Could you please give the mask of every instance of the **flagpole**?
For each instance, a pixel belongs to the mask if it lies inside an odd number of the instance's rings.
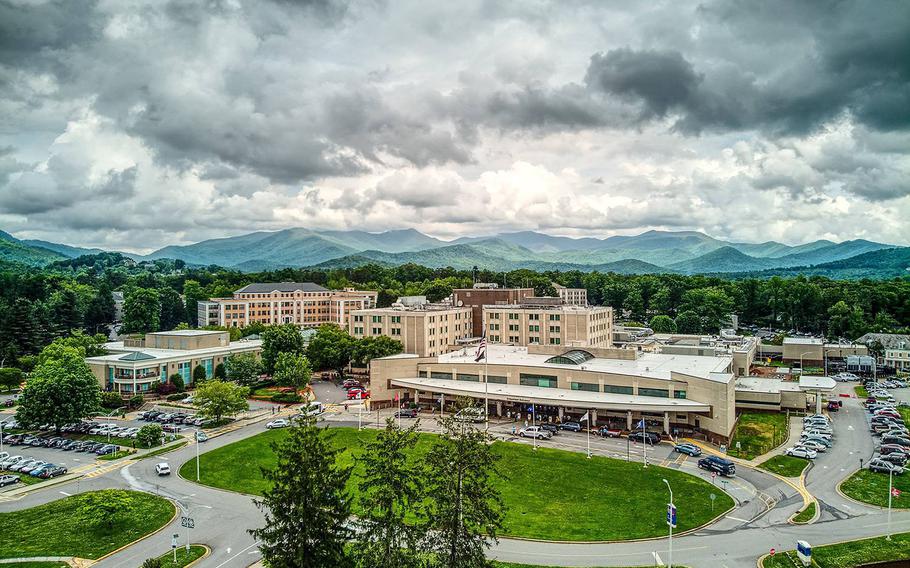
[[[485,414],[485,430],[488,431],[489,429],[489,418],[488,414],[489,410],[488,391],[488,348],[485,348],[484,353],[484,358],[485,362],[484,373],[485,395],[485,406],[484,410]]]
[[[887,533],[886,540],[891,540],[891,516],[893,484],[892,485],[893,475],[892,470],[893,469],[889,468],[889,481],[888,504],[888,513],[887,522],[888,528]]]
[[[647,468],[647,463],[646,450],[647,452],[646,429],[645,431],[646,425],[645,420],[642,416],[641,421],[642,429],[643,437],[642,435],[643,453],[643,467]]]
[[[590,436],[591,418],[587,411],[586,413],[587,419],[587,458],[589,459],[592,457],[590,445]]]

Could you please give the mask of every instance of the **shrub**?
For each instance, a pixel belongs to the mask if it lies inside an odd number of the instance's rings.
[[[158,383],[156,386],[156,391],[158,394],[165,395],[175,393],[177,389],[174,384],[168,383]]]
[[[194,369],[192,375],[192,379],[195,384],[198,384],[203,382],[208,378],[205,369],[201,365],[197,365]]]
[[[177,394],[172,394],[167,396],[166,399],[168,401],[176,401],[185,399],[187,395],[185,394],[179,393],[175,393]]]
[[[171,376],[170,380],[171,384],[175,387],[178,392],[182,392],[185,390],[185,386],[183,378],[179,374],[175,374]]]
[[[289,404],[294,403],[298,403],[302,401],[302,397],[293,393],[277,393],[271,397],[271,402],[281,403],[285,403]]]
[[[144,403],[144,398],[141,394],[137,394],[129,399],[129,406],[132,408],[137,408],[141,407]]]
[[[101,393],[101,405],[105,408],[110,409],[114,409],[123,406],[123,400],[120,394],[115,392],[105,391]]]
[[[215,368],[214,373],[214,378],[218,380],[225,380],[227,375],[226,374],[226,369],[223,363],[219,363]]]
[[[163,568],[161,560],[157,558],[147,558],[143,563],[140,568]]]

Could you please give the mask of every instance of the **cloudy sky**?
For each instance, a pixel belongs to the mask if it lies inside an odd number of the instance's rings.
[[[876,240],[910,246],[910,10],[904,0],[637,2],[574,1],[242,0],[175,1],[151,0],[0,0],[0,227],[18,236],[137,251],[257,230],[295,227],[379,230],[412,227],[441,238],[529,229],[566,236],[632,234],[651,229],[696,230],[739,241]]]

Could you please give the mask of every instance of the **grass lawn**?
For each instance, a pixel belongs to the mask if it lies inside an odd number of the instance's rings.
[[[813,500],[805,509],[797,514],[792,520],[796,523],[806,523],[811,520],[815,516],[816,510],[816,504]]]
[[[910,533],[893,534],[891,542],[882,537],[824,546],[812,546],[813,566],[820,568],[850,568],[869,563],[897,560],[910,559]],[[795,561],[796,557],[794,550],[769,558],[765,558],[763,562],[763,568],[793,568],[794,564],[784,556],[790,554]]]
[[[529,538],[571,541],[592,540],[621,540],[665,535],[666,529],[664,513],[668,496],[663,478],[671,483],[677,503],[686,503],[678,512],[678,528],[680,532],[702,525],[712,518],[710,494],[716,493],[715,514],[721,514],[733,505],[732,498],[697,477],[669,469],[652,466],[645,469],[640,464],[596,456],[589,460],[584,454],[546,448],[534,449],[522,444],[496,442],[493,449],[502,457],[498,467],[507,478],[496,481],[507,509],[502,534]],[[260,473],[260,467],[273,468],[277,460],[268,443],[286,437],[288,431],[280,428],[201,454],[201,475],[203,484],[258,495],[268,488]],[[378,431],[347,428],[331,428],[334,444],[345,450],[337,457],[341,465],[351,465],[366,440],[374,438]],[[422,434],[414,451],[418,460],[428,451],[436,436],[429,434]],[[188,479],[195,479],[195,458],[181,466],[181,475]],[[361,475],[360,466],[356,464],[350,487],[353,492]]]
[[[804,469],[808,466],[809,462],[804,459],[783,455],[777,455],[761,463],[758,467],[785,477],[799,477]]]
[[[130,494],[134,501],[133,507],[119,518],[112,529],[92,525],[84,522],[79,511],[85,500],[83,493],[20,511],[0,514],[0,526],[5,527],[0,533],[0,558],[51,556],[72,556],[90,559],[96,559],[162,527],[172,519],[175,508],[168,500],[149,494],[131,491]]]
[[[19,483],[10,487],[14,487],[26,485],[31,485],[43,482],[47,480],[45,480],[26,474],[11,471],[1,470],[0,475],[15,475],[19,477]]]
[[[186,551],[185,546],[181,546],[176,549],[176,564],[174,561],[174,556],[173,551],[166,553],[158,558],[162,561],[161,568],[182,568],[186,566],[204,555],[206,551],[205,546],[191,544],[189,552]]]
[[[156,456],[179,448],[187,444],[190,441],[186,439],[182,439],[176,443],[166,446],[154,450],[136,458],[137,460],[144,459]]]
[[[747,460],[752,459],[767,452],[783,443],[786,439],[788,434],[787,414],[773,413],[743,412],[738,422],[728,450],[729,455]],[[736,449],[737,442],[741,445],[740,450]]]
[[[118,451],[112,454],[107,454],[99,457],[96,459],[107,461],[111,461],[119,459],[135,453],[135,450],[127,449]]]
[[[881,473],[874,473],[866,469],[854,472],[840,487],[841,491],[848,496],[862,502],[887,508],[888,498],[889,476]],[[892,499],[892,508],[910,508],[910,474],[893,476],[893,486],[901,491],[902,496]]]
[[[2,564],[2,568],[69,568],[69,564],[65,562],[47,561],[48,562],[40,561],[31,561],[27,562],[19,562]]]
[[[854,387],[854,391],[859,398],[863,398],[864,399],[869,397],[867,389],[863,386],[859,385]]]

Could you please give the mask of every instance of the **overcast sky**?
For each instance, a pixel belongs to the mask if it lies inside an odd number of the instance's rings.
[[[115,249],[141,250],[264,229],[294,227],[379,230],[411,227],[441,238],[529,229],[567,236],[631,234],[651,229],[694,229],[737,241],[875,240],[910,245],[910,10],[905,0],[656,2],[367,0],[362,2],[269,0],[150,1],[0,0],[0,227],[18,236]]]

